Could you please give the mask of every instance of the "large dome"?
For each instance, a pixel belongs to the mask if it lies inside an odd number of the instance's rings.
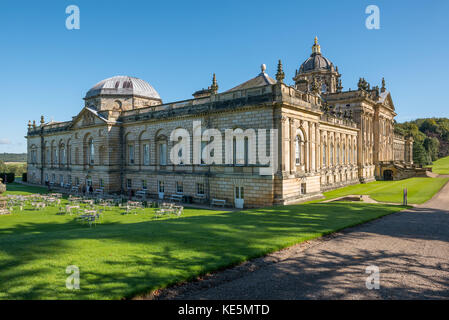
[[[321,49],[316,36],[312,48],[312,53],[310,57],[305,61],[301,65],[299,71],[301,73],[312,71],[317,71],[321,70],[330,71],[334,71],[334,67],[332,63],[326,58],[321,54]]]
[[[101,81],[91,88],[87,93],[85,98],[93,97],[99,95],[132,95],[144,97],[154,99],[161,100],[161,99],[157,91],[147,82],[141,79],[133,77],[125,76],[115,76]]]
[[[312,53],[312,54],[305,62],[301,64],[299,71],[302,72],[314,71],[319,70],[324,70],[333,71],[333,66],[332,62],[331,62],[320,53]]]

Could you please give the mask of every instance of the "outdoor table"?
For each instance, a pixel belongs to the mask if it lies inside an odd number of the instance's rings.
[[[72,209],[80,209],[80,206],[66,206],[66,212],[68,212],[71,216],[72,214]]]

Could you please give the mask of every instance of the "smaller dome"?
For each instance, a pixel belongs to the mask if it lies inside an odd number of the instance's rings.
[[[331,62],[320,53],[312,53],[312,54],[300,67],[299,72],[304,72],[320,70],[327,70],[331,71],[333,70],[333,66],[332,62]]]
[[[101,81],[91,88],[87,93],[85,98],[93,97],[99,95],[131,95],[144,97],[152,99],[161,100],[161,99],[157,91],[147,82],[141,79],[133,77],[125,76],[115,76]]]

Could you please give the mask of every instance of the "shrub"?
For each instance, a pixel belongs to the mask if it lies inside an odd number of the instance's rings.
[[[10,183],[14,182],[15,178],[15,174],[13,173],[0,173],[0,179],[4,180],[3,181],[3,183]]]

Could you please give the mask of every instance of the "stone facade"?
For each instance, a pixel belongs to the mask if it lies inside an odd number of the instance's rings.
[[[46,123],[42,117],[40,126],[28,124],[28,181],[37,184],[52,183],[67,186],[92,185],[94,189],[103,187],[106,192],[126,192],[146,189],[151,196],[178,194],[189,196],[203,196],[207,199],[225,199],[229,205],[241,202],[246,207],[293,203],[320,196],[322,191],[383,177],[380,164],[391,161],[411,162],[411,145],[409,141],[393,135],[394,106],[390,94],[384,87],[371,89],[361,86],[359,90],[342,92],[338,73],[334,68],[312,70],[296,73],[295,87],[284,84],[282,66],[280,62],[275,80],[266,75],[264,66],[258,76],[228,91],[219,93],[215,75],[211,87],[195,93],[194,98],[165,104],[150,85],[139,79],[122,77],[108,78],[89,91],[85,98],[85,107],[71,121]],[[175,164],[170,155],[178,141],[171,136],[179,128],[186,130],[192,138],[195,131],[204,133],[210,129],[217,129],[224,139],[228,130],[253,130],[259,134],[255,141],[245,135],[240,145],[236,137],[233,147],[224,143],[212,152],[219,160],[211,164],[196,163],[194,151],[186,153],[184,163]],[[268,165],[250,161],[250,156],[263,148],[276,155],[276,166],[271,174],[260,174]],[[259,140],[261,130],[277,132],[276,136],[268,134],[265,145]],[[315,86],[304,88],[301,79],[305,75]],[[326,86],[319,86],[320,79],[334,79]],[[194,139],[190,139],[188,149],[195,150]],[[201,151],[212,140],[202,140]],[[239,146],[245,151],[238,156]],[[321,92],[316,88],[327,89]]]

